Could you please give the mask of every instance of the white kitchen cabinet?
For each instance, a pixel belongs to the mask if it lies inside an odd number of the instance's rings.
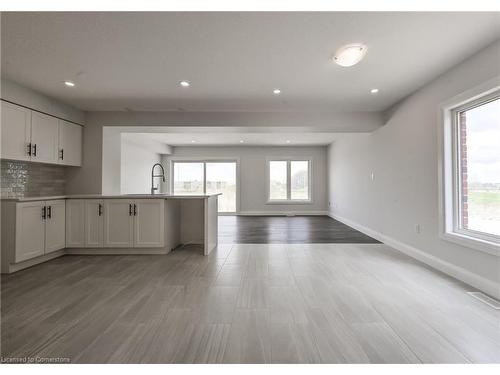
[[[45,202],[41,201],[18,203],[16,206],[15,249],[15,262],[21,262],[44,254],[45,250],[45,214],[46,216]]]
[[[90,248],[96,248],[103,247],[104,217],[104,200],[81,200],[84,202],[85,210],[85,222],[84,227],[85,237],[84,246]]]
[[[59,250],[65,248],[65,200],[54,200],[50,201],[39,201],[16,203],[15,249],[15,262],[17,263]]]
[[[165,201],[160,199],[138,199],[133,202],[134,206],[133,210],[134,216],[134,247],[160,247],[164,246],[164,234],[165,230],[164,225],[164,213]]]
[[[133,206],[132,201],[124,199],[106,199],[104,202],[104,247],[116,247],[118,248],[133,247],[133,229],[134,225]]]
[[[58,163],[59,145],[59,119],[32,110],[31,121],[31,160],[34,161],[48,163]]]
[[[79,125],[11,103],[1,101],[1,158],[6,159],[28,161],[75,166],[82,166],[82,154],[83,128]]]
[[[65,232],[66,234],[65,226],[66,220],[65,216],[66,212],[65,207],[65,200],[55,200],[51,201],[47,201],[45,205],[46,207],[45,234],[45,254],[46,254],[65,248]]]
[[[62,120],[59,120],[59,164],[71,166],[82,166],[82,127],[78,125]]]
[[[31,110],[17,105],[2,101],[1,106],[1,158],[19,160],[30,160],[29,147],[31,135]]]
[[[84,230],[85,226],[85,200],[79,199],[68,199],[66,202],[66,247],[71,248],[79,248],[84,247],[85,241],[85,234]]]

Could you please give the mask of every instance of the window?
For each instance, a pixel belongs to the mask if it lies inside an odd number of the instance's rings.
[[[476,96],[471,100],[464,102],[449,109],[444,138],[444,175],[445,179],[444,194],[445,216],[445,235],[464,240],[469,244],[496,254],[500,254],[498,250],[500,243],[500,92],[498,89],[483,95]]]
[[[224,213],[237,212],[237,162],[233,161],[173,161],[173,188],[174,194],[188,194],[223,193],[218,198],[218,211]]]
[[[287,161],[270,161],[269,168],[269,180],[270,182],[269,187],[270,191],[269,198],[271,200],[287,200]]]
[[[189,195],[204,194],[204,164],[197,162],[185,162],[181,163],[174,163],[174,194],[184,194]]]
[[[218,212],[236,212],[236,162],[208,162],[206,165],[206,193],[223,193],[218,199]]]
[[[288,202],[292,201],[299,202],[311,202],[310,189],[310,160],[268,160],[268,181],[269,193],[268,197],[270,203]]]

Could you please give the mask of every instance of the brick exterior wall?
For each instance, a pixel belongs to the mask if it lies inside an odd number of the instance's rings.
[[[65,172],[65,166],[49,165],[19,161],[1,160],[0,169],[0,184],[1,188],[0,193],[3,198],[14,197],[51,196],[64,194],[66,181]]]
[[[460,144],[460,161],[461,181],[462,187],[461,191],[462,211],[462,225],[464,229],[468,229],[468,182],[467,159],[467,131],[466,116],[466,112],[460,112],[459,117]]]

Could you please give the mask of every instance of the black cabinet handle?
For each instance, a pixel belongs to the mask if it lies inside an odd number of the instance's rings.
[[[129,216],[132,216],[132,212],[133,214],[132,209],[132,204],[129,204]]]
[[[31,156],[32,152],[32,145],[30,142],[27,146],[27,152],[28,156]]]
[[[137,214],[137,208],[136,204],[134,204],[134,208],[133,213],[135,217]]]
[[[102,216],[102,204],[99,203],[98,208],[98,216]]]
[[[64,149],[61,149],[60,152],[60,156],[61,160],[64,160]]]
[[[32,146],[32,155],[36,157],[37,155],[37,146],[38,145],[34,144]]]
[[[51,219],[51,206],[48,206],[47,215],[48,218]]]
[[[45,220],[46,218],[46,207],[45,205],[42,209],[42,219]]]

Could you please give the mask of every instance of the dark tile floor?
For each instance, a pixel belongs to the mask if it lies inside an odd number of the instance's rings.
[[[249,243],[257,244],[268,243],[378,243],[380,242],[342,223],[327,216],[296,216],[292,217],[278,216],[219,216],[219,243],[238,243],[242,244]]]

